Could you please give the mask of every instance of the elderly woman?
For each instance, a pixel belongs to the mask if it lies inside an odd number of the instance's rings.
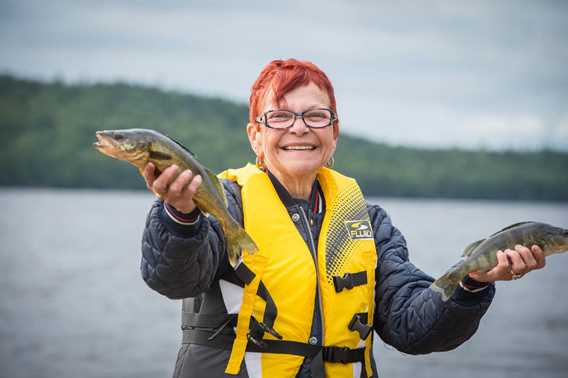
[[[200,213],[192,199],[201,182],[201,177],[172,166],[156,178],[151,163],[146,167],[145,176],[149,189],[160,197],[151,209],[143,236],[142,276],[151,288],[172,299],[183,299],[183,339],[174,373],[175,377],[219,377],[229,375],[245,377],[377,377],[372,351],[374,330],[383,341],[406,353],[420,354],[453,349],[472,336],[494,296],[494,281],[507,280],[544,266],[544,253],[536,246],[522,247],[498,253],[499,264],[488,273],[471,273],[446,303],[429,287],[433,279],[410,263],[404,237],[379,205],[367,205],[356,182],[331,169],[339,134],[339,121],[333,87],[325,74],[313,63],[292,60],[274,61],[266,66],[252,87],[247,135],[257,158],[256,164],[226,171],[221,175],[230,214],[243,225],[259,246],[259,253],[244,255],[244,259],[235,269],[229,264],[223,230],[214,218]]]

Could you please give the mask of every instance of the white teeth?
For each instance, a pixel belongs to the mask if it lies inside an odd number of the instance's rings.
[[[286,150],[312,150],[316,148],[313,146],[288,146],[283,148]]]

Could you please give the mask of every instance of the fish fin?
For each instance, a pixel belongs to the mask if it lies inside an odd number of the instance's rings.
[[[218,177],[212,172],[207,168],[204,167],[204,170],[207,175],[212,183],[218,194],[221,197],[226,208],[228,207],[228,203],[224,189]]]
[[[444,302],[448,300],[453,294],[458,286],[460,282],[467,273],[464,273],[464,263],[465,259],[461,259],[441,276],[432,283],[430,287],[433,291],[440,293]]]
[[[227,254],[230,265],[234,268],[239,264],[237,263],[241,260],[242,252],[242,251],[239,245],[235,242],[230,239],[226,239],[227,243]]]
[[[482,239],[477,241],[476,241],[468,245],[464,250],[462,257],[467,257],[472,254],[472,253],[480,244],[486,240],[487,239]]]
[[[490,237],[492,237],[502,232],[518,226],[530,223],[536,223],[532,221],[522,221],[524,222],[520,222],[513,224],[512,224],[496,232],[489,236]]]
[[[450,279],[449,275],[450,271],[433,282],[430,287],[434,291],[440,293],[444,302],[445,302],[452,296],[456,289],[459,284]]]
[[[241,258],[244,249],[245,250],[252,254],[258,251],[258,247],[252,238],[248,234],[244,229],[239,226],[234,234],[226,235],[227,245],[227,250],[229,261],[232,267],[236,267]]]

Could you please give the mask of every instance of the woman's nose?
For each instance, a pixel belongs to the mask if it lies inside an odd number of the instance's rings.
[[[300,116],[296,116],[294,122],[290,128],[290,132],[298,134],[303,134],[308,132],[309,128],[305,123],[302,117]]]

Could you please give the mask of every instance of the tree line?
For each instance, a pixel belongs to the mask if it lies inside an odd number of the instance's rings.
[[[151,128],[171,136],[191,149],[202,163],[216,172],[255,161],[244,130],[248,117],[247,106],[222,99],[175,92],[125,83],[103,84],[67,84],[56,81],[47,83],[0,75],[0,156],[5,164],[0,180],[2,186],[134,189],[144,189],[143,180],[132,166],[101,155],[92,147],[95,131],[103,129],[134,128]],[[568,197],[568,153],[553,151],[528,152],[445,149],[432,150],[386,145],[342,133],[336,154],[336,168],[345,174],[356,178],[368,196],[472,198],[567,201]]]

